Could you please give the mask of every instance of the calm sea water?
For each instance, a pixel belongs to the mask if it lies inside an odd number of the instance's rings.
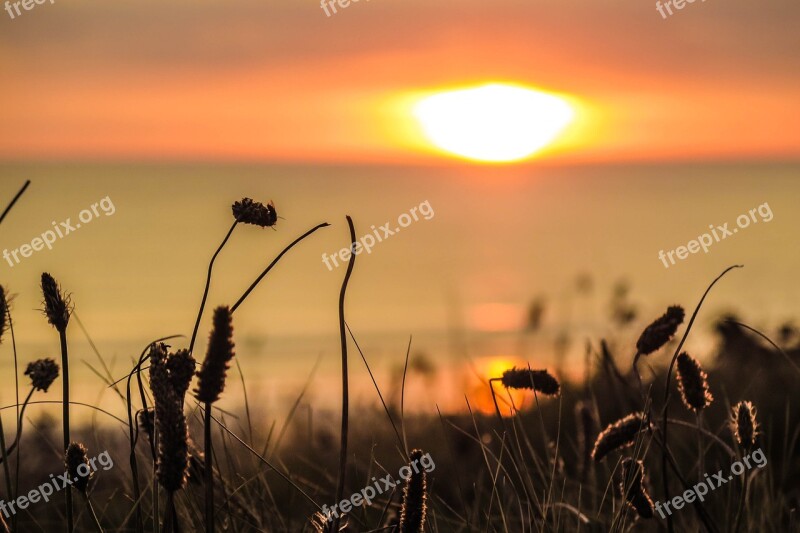
[[[459,408],[465,391],[477,391],[475,374],[491,374],[514,362],[553,367],[555,341],[566,332],[570,340],[564,355],[569,376],[578,378],[586,340],[614,334],[607,318],[613,285],[625,279],[641,318],[619,337],[621,343],[634,342],[637,329],[675,302],[692,308],[709,282],[729,264],[745,264],[716,287],[699,319],[698,334],[687,346],[701,357],[711,349],[709,327],[717,312],[737,311],[753,325],[769,328],[798,315],[800,254],[797,241],[800,164],[745,164],[649,165],[586,167],[477,167],[419,168],[132,164],[128,165],[6,164],[0,167],[0,195],[9,200],[26,178],[34,183],[0,227],[2,249],[15,250],[69,217],[74,225],[82,211],[106,198],[114,214],[102,213],[46,248],[12,265],[0,261],[0,281],[14,296],[13,314],[20,364],[45,355],[58,359],[58,339],[41,314],[38,277],[49,270],[72,295],[78,315],[115,377],[121,376],[148,341],[168,334],[190,334],[199,303],[208,261],[231,224],[230,203],[244,196],[274,202],[281,217],[275,230],[239,226],[216,264],[198,352],[202,356],[212,307],[232,303],[285,245],[318,222],[331,222],[288,253],[235,314],[237,358],[243,370],[250,400],[268,417],[280,417],[321,359],[306,401],[333,406],[340,387],[337,301],[344,268],[327,269],[322,260],[348,245],[346,214],[352,215],[359,238],[387,225],[393,233],[358,256],[347,299],[346,315],[386,395],[396,395],[410,335],[415,363],[409,378],[409,402],[417,409]],[[69,330],[75,398],[122,414],[121,404],[90,369],[101,366],[75,322]],[[658,257],[659,250],[670,251],[727,222],[732,229],[738,216],[766,203],[772,214],[666,269]],[[357,351],[350,346],[351,377],[357,402],[372,403],[376,395]],[[0,400],[6,406],[13,400],[12,351],[7,335],[0,348],[3,377]],[[538,297],[545,303],[542,324],[537,334],[521,335],[530,303]],[[242,399],[240,379],[234,368],[225,401],[232,407]],[[57,388],[36,398],[56,400]],[[416,208],[418,220],[398,218]],[[91,412],[76,407],[76,417]]]

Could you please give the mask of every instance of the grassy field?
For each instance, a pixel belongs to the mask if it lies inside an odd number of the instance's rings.
[[[674,307],[641,311],[650,325],[642,331],[630,332],[631,317],[622,311],[611,318],[619,333],[604,339],[587,339],[585,378],[578,383],[563,380],[569,368],[509,368],[484,384],[495,400],[495,413],[480,412],[466,402],[463,414],[407,415],[404,411],[405,374],[396,399],[375,385],[378,408],[350,405],[348,366],[367,364],[345,322],[348,279],[358,275],[353,254],[344,277],[339,301],[342,365],[342,396],[330,399],[325,408],[300,410],[302,394],[280,424],[267,426],[252,415],[248,403],[235,412],[222,411],[214,405],[226,391],[247,385],[230,367],[235,364],[235,310],[287,252],[325,224],[309,229],[275,258],[233,305],[213,308],[213,325],[205,355],[193,350],[203,316],[212,312],[206,300],[216,258],[238,225],[273,226],[277,219],[274,207],[245,199],[233,205],[232,226],[211,260],[196,324],[186,348],[184,339],[153,339],[122,382],[101,366],[96,372],[127,410],[128,419],[115,418],[103,404],[91,408],[115,420],[100,427],[72,427],[69,420],[70,387],[85,386],[69,382],[69,337],[73,331],[69,290],[58,285],[56,273],[42,275],[43,312],[61,346],[60,360],[19,361],[18,382],[6,375],[3,387],[14,387],[21,400],[16,427],[2,427],[3,482],[0,488],[5,502],[15,502],[19,512],[3,515],[6,531],[324,531],[466,532],[471,531],[797,531],[800,458],[798,443],[798,391],[800,339],[792,326],[762,333],[732,315],[717,318],[717,346],[714,354],[685,354],[684,347],[708,293],[726,290],[720,280],[736,273],[733,266],[710,283],[708,292],[695,302],[677,302]],[[45,398],[63,404],[62,419],[25,417],[25,406]],[[13,340],[13,313],[2,291],[2,345],[17,358]],[[50,473],[62,473],[65,462],[73,483],[66,488],[42,489]],[[56,379],[63,381],[63,396],[48,390]],[[87,483],[82,471],[97,471]]]

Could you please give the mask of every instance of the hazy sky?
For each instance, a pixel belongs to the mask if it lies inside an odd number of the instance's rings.
[[[534,1],[527,0],[477,1],[372,0],[355,3],[328,18],[315,0],[242,0],[235,2],[197,0],[88,2],[59,0],[38,6],[14,19],[0,11],[0,157],[7,159],[70,158],[240,159],[314,161],[437,162],[441,156],[425,154],[415,136],[404,134],[403,98],[421,91],[505,79],[576,96],[592,111],[580,118],[587,135],[559,156],[571,161],[598,160],[795,157],[800,151],[799,110],[800,70],[798,66],[800,4],[793,0],[711,0],[690,4],[664,21],[651,1],[609,3],[596,0]]]

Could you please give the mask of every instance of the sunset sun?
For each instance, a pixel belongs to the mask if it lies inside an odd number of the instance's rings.
[[[521,160],[530,157],[553,142],[574,119],[575,111],[566,100],[558,96],[520,86],[503,84],[488,84],[482,86],[437,93],[421,100],[414,106],[414,114],[428,140],[438,148],[446,152],[469,159],[488,162],[508,162]]]

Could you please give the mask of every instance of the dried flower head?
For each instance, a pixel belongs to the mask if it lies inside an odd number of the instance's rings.
[[[148,408],[148,409],[139,411],[137,414],[137,420],[139,429],[145,433],[149,441],[152,442],[155,419],[155,412],[153,408]]]
[[[546,395],[557,395],[560,390],[560,385],[556,378],[551,375],[545,370],[536,370],[512,368],[504,372],[501,381],[506,388],[523,389],[531,389]]]
[[[72,485],[80,491],[85,494],[92,472],[87,455],[87,449],[83,444],[75,442],[71,442],[66,450],[65,459],[66,467],[70,477],[73,481]]]
[[[712,403],[713,397],[710,393],[706,374],[698,362],[684,351],[677,357],[677,378],[679,390],[684,404],[687,408],[696,412],[700,412]]]
[[[622,461],[621,470],[620,493],[641,518],[649,519],[654,517],[654,504],[645,487],[644,474],[644,469],[642,461],[635,461],[631,458],[627,458]]]
[[[753,404],[748,401],[741,401],[733,407],[732,414],[732,428],[737,441],[743,448],[749,451],[755,447],[757,438],[759,433],[758,429],[759,427],[756,416],[756,410]]]
[[[249,198],[244,198],[240,201],[235,202],[232,206],[233,215],[237,222],[265,227],[273,226],[277,221],[277,214],[274,204],[271,202],[266,205],[256,202]]]
[[[195,394],[199,402],[212,403],[218,400],[225,386],[226,373],[229,367],[229,362],[234,356],[234,344],[232,338],[233,329],[232,324],[232,317],[229,307],[221,306],[215,309],[213,321],[213,326],[206,355],[198,375],[198,383]]]
[[[59,374],[59,366],[52,358],[44,358],[29,363],[24,373],[25,375],[30,376],[34,389],[46,392],[51,384],[55,381]]]
[[[647,355],[659,349],[670,340],[677,330],[678,326],[683,322],[685,314],[683,308],[679,306],[671,306],[667,309],[666,313],[645,328],[637,342],[637,351],[642,355]]]
[[[176,393],[183,402],[184,398],[195,372],[195,360],[189,351],[185,349],[181,349],[175,353],[169,355],[166,361],[166,367],[169,374],[170,381]]]
[[[412,469],[411,476],[406,485],[403,491],[399,529],[399,533],[424,533],[427,509],[426,501],[427,499],[427,487],[426,472],[422,470],[418,472],[417,469]],[[416,449],[410,453],[410,460],[411,464],[418,464],[423,455],[422,450]]]
[[[597,462],[601,460],[610,452],[633,445],[639,432],[649,427],[649,423],[645,421],[642,413],[632,413],[608,426],[597,438],[592,453],[592,459]]]
[[[169,492],[174,492],[180,489],[185,485],[189,463],[188,444],[188,429],[186,420],[183,410],[183,402],[173,387],[166,364],[166,348],[164,344],[155,344],[151,347],[150,354],[151,363],[150,370],[150,385],[155,405],[155,426],[159,433],[158,448],[158,462],[157,477],[160,484]]]
[[[43,293],[45,312],[49,323],[55,327],[59,332],[64,332],[70,319],[71,309],[69,297],[64,295],[60,287],[54,278],[50,274],[45,272],[41,277],[41,285]]]

